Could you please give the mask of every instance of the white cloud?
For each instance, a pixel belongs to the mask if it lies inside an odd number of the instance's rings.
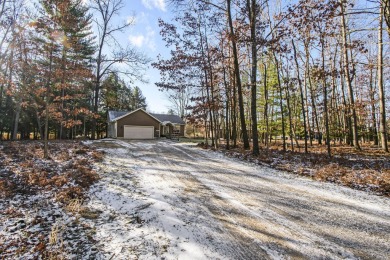
[[[147,8],[150,9],[156,8],[161,10],[162,11],[166,11],[166,4],[165,0],[142,0],[143,5]]]
[[[148,38],[147,44],[148,48],[154,51],[156,50],[155,37],[154,39],[155,35],[155,31],[150,27],[147,27],[147,40]]]
[[[132,45],[133,45],[140,48],[141,47],[144,45],[145,39],[144,35],[130,35],[129,38],[130,41]]]
[[[152,28],[148,26],[146,29],[146,31],[144,34],[130,35],[129,38],[130,43],[135,46],[139,48],[147,48],[153,51],[157,50],[156,49],[155,38],[155,32]]]
[[[135,25],[138,24],[147,23],[149,18],[149,15],[143,12],[140,12],[139,14],[138,12],[136,16],[127,17],[130,19],[133,19],[133,21]]]

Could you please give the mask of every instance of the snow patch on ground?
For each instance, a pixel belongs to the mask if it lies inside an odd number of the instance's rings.
[[[390,229],[390,204],[387,199],[328,183],[322,183],[253,164],[229,158],[218,152],[212,152],[195,148],[193,144],[178,143],[170,141],[137,141],[111,140],[118,148],[105,149],[106,156],[103,162],[96,165],[102,178],[90,191],[87,206],[91,211],[100,213],[97,219],[84,219],[85,223],[92,226],[96,232],[94,237],[103,259],[262,259],[266,258],[277,259],[293,257],[298,258],[358,259],[362,258],[379,259],[390,258],[390,239],[386,230]],[[99,141],[92,144],[99,146]]]
[[[136,150],[141,146],[132,144],[116,139],[115,143],[126,148],[106,149],[106,159],[98,166],[102,179],[89,192],[90,199],[87,205],[91,210],[102,212],[98,220],[85,221],[96,229],[95,239],[99,241],[98,245],[105,257],[119,259],[156,259],[162,257],[169,259],[192,259],[219,258],[220,256],[209,249],[200,247],[192,230],[187,228],[187,223],[182,220],[181,216],[187,213],[180,209],[176,208],[174,203],[165,200],[177,193],[178,186],[174,183],[167,186],[167,183],[161,182],[161,169],[151,169],[147,166],[155,159],[143,157],[141,161],[136,159],[146,153]],[[156,144],[142,145],[142,150],[151,150]]]

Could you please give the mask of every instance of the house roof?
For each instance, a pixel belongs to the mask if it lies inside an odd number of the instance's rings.
[[[162,114],[158,114],[150,113],[150,115],[151,115],[159,120],[159,121],[164,122],[170,122],[174,124],[180,124],[184,125],[185,123],[179,116],[175,115]]]
[[[116,121],[139,110],[141,110],[152,117],[159,121],[161,123],[165,122],[169,122],[175,124],[180,124],[184,125],[185,123],[179,116],[175,115],[159,114],[149,113],[140,108],[136,110],[132,111],[108,111],[108,122],[111,122]]]
[[[108,122],[113,122],[125,117],[129,115],[138,111],[141,111],[153,118],[157,121],[161,123],[161,121],[160,120],[156,118],[152,115],[141,108],[131,111],[108,111]]]
[[[129,113],[129,111],[108,111],[108,120],[109,122],[113,121],[117,118],[121,117]]]

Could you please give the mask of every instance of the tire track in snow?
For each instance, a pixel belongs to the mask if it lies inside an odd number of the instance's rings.
[[[136,229],[130,225],[129,232],[136,232],[141,237],[133,237],[139,246],[125,247],[134,249],[133,255],[140,259],[158,259],[162,257],[169,259],[305,259],[345,259],[390,259],[390,241],[388,233],[390,229],[390,205],[388,200],[357,191],[325,183],[320,183],[274,170],[241,162],[235,159],[227,158],[218,153],[192,148],[186,145],[169,141],[135,141],[113,140],[113,144],[118,146],[119,156],[115,156],[114,148],[111,163],[105,166],[115,172],[123,170],[130,177],[137,181],[136,187],[128,191],[128,196],[132,197],[134,206],[147,204],[148,207],[134,209],[145,223]],[[120,183],[126,175],[116,175],[115,183]],[[126,254],[121,252],[122,259],[126,259]],[[127,244],[135,245],[130,239]],[[130,195],[138,190],[139,194]]]
[[[285,180],[279,180],[276,186],[281,194],[268,192],[267,196],[275,196],[276,199],[268,199],[267,207],[261,206],[261,214],[245,205],[260,202],[244,189],[237,185],[239,178],[245,178],[252,176],[251,171],[260,170],[264,171],[264,167],[255,167],[242,163],[232,162],[222,158],[216,159],[207,154],[178,145],[173,148],[196,161],[196,166],[193,170],[193,174],[198,180],[221,196],[223,200],[228,200],[227,204],[236,206],[237,212],[241,210],[252,219],[264,221],[272,227],[270,234],[279,234],[289,242],[289,248],[299,252],[304,252],[308,250],[306,257],[336,257],[353,259],[360,257],[381,259],[383,255],[378,257],[377,250],[381,250],[385,255],[389,256],[389,236],[383,231],[390,227],[389,219],[389,210],[380,212],[375,210],[369,211],[370,205],[365,205],[364,210],[356,210],[355,206],[360,202],[353,201],[352,206],[340,203],[338,207],[343,213],[355,215],[350,217],[337,212],[326,212],[339,202],[334,199],[319,200],[325,197],[312,196],[315,190],[323,192],[319,186],[333,186],[328,184],[322,185],[300,178],[293,178],[293,184],[284,184]],[[306,223],[303,218],[302,214],[292,214],[280,206],[272,205],[278,203],[280,199],[289,200],[297,205],[296,212],[300,212],[302,206],[308,206],[307,213],[319,211],[331,217],[331,221],[325,221],[325,227],[317,226],[322,232],[326,229],[333,230],[327,234],[316,231],[316,226],[312,227],[313,221]],[[275,186],[275,180],[268,181],[279,176],[263,177],[259,181],[250,179],[251,187],[257,187],[261,189]],[[312,188],[308,195],[306,187],[292,188],[297,182],[305,182],[310,185],[315,184],[317,189]],[[220,174],[198,173],[200,167],[207,167]],[[365,238],[372,249],[368,250],[362,250],[361,238]],[[359,217],[364,220],[358,223],[360,230],[356,227],[350,228],[350,223],[356,222],[354,216]],[[337,196],[342,202],[353,200],[346,198],[344,194]],[[348,245],[344,240],[347,236],[356,243]],[[324,221],[324,217],[316,216],[317,221]],[[299,239],[292,244],[289,238]],[[370,228],[373,222],[378,228]],[[228,174],[232,171],[240,176]],[[229,187],[225,184],[230,182],[234,183]],[[270,172],[278,172],[269,168]],[[372,233],[378,233],[373,238]],[[280,192],[285,189],[289,192]],[[365,230],[372,229],[371,233]],[[342,219],[347,217],[347,222]],[[343,232],[347,233],[343,238]],[[259,193],[260,197],[265,194]],[[334,186],[338,189],[344,188]],[[383,230],[379,228],[382,224]],[[368,196],[363,193],[363,197]],[[363,221],[371,222],[367,224]],[[341,226],[337,222],[342,222]],[[341,233],[338,229],[343,229]],[[342,237],[338,239],[337,235]]]
[[[266,255],[257,248],[255,254],[240,242],[238,238],[224,231],[223,225],[213,218],[212,212],[203,204],[207,199],[214,196],[209,189],[203,186],[196,187],[199,183],[194,183],[195,180],[185,167],[184,168],[178,165],[174,154],[163,149],[167,143],[163,142],[163,147],[159,146],[156,150],[160,155],[160,160],[159,165],[167,170],[162,178],[166,178],[168,174],[171,178],[166,181],[171,181],[177,184],[179,180],[183,185],[178,193],[176,198],[172,196],[171,203],[177,208],[184,209],[178,217],[188,224],[186,228],[192,235],[192,239],[196,241],[206,252],[207,259],[250,259],[259,258],[266,259]],[[214,256],[209,252],[214,252],[218,253]],[[196,194],[191,193],[196,190]]]
[[[272,228],[275,224],[275,212],[266,214],[264,208],[260,214],[246,206],[241,201],[247,202],[247,198],[238,193],[233,196],[227,194],[226,189],[226,181],[223,186],[219,186],[214,182],[206,181],[200,177],[198,172],[200,167],[210,167],[211,163],[207,160],[196,158],[185,151],[176,147],[179,152],[186,154],[197,161],[197,167],[188,167],[188,172],[205,188],[213,192],[214,195],[207,206],[224,224],[227,229],[237,237],[242,237],[242,239],[248,241],[245,250],[248,254],[249,248],[254,247],[250,250],[256,252],[258,247],[262,248],[266,252],[274,258],[280,258],[284,255],[288,255],[299,258],[305,256],[300,253],[300,249],[291,248],[283,245],[286,237],[292,237],[292,232],[285,227],[291,226],[292,223],[285,224],[277,228]],[[290,238],[290,243],[299,243],[301,248],[305,243],[301,241],[296,242]],[[242,168],[239,170],[235,168],[236,172],[245,172]],[[220,161],[217,169],[222,170]],[[207,175],[210,179],[214,179],[212,174]],[[279,223],[283,216],[278,216]],[[223,166],[231,166],[225,162]],[[268,243],[263,243],[264,240],[268,240]],[[261,234],[259,238],[255,237]],[[268,214],[272,217],[267,217]],[[273,239],[268,238],[273,237]]]
[[[215,192],[197,180],[191,173],[193,169],[182,165],[182,161],[178,164],[171,152],[163,151],[162,156],[165,161],[165,165],[169,165],[169,169],[173,170],[178,178],[187,186],[181,195],[184,203],[179,206],[184,207],[189,211],[193,211],[195,206],[197,208],[197,212],[203,216],[204,221],[201,223],[197,223],[196,228],[200,226],[206,227],[206,238],[207,238],[217,251],[224,255],[224,259],[264,259],[268,258],[266,253],[258,247],[253,248],[249,250],[250,245],[253,242],[244,241],[243,237],[238,235],[236,232],[227,232],[226,227],[221,221],[220,215],[215,206],[211,207],[208,201],[216,197]],[[193,230],[196,234],[199,242],[204,239],[205,235]]]

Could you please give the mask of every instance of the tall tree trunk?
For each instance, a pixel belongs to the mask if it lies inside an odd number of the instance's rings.
[[[336,112],[336,118],[334,119],[336,127],[336,131],[339,143],[342,144],[343,136],[344,133],[342,129],[343,129],[343,109],[338,105],[342,102],[338,99],[339,95],[340,97],[339,88],[337,88],[337,75],[336,73],[332,73],[332,100],[333,110],[335,114]],[[336,48],[333,59],[329,61],[332,71],[337,71],[336,66],[337,68],[337,58],[339,55]]]
[[[200,39],[202,58],[203,56],[203,68],[204,78],[206,90],[206,95],[208,106],[208,110],[210,123],[210,127],[212,146],[216,146],[214,138],[214,122],[212,109],[213,105],[213,102],[211,98],[210,100],[210,93],[209,86],[211,89],[211,91],[213,91],[212,86],[212,74],[211,67],[207,68],[206,64],[209,63],[209,53],[207,49],[206,50],[207,52],[207,56],[204,49],[204,45],[206,45],[206,49],[207,48],[207,36],[203,36],[200,25],[200,19],[198,15],[198,31]],[[204,57],[207,57],[207,59],[206,61]],[[210,80],[209,82],[209,78],[210,76]],[[210,84],[208,83],[211,82]]]
[[[292,42],[294,54],[294,57],[295,63],[297,70],[297,74],[298,82],[300,90],[301,102],[301,106],[304,124],[304,133],[305,149],[305,153],[308,153],[307,133],[306,116],[305,108],[304,95],[303,91],[302,82],[300,76],[299,66],[297,56],[296,49],[293,39]]]
[[[226,105],[225,116],[226,117],[225,124],[226,124],[225,131],[226,145],[226,149],[229,150],[230,148],[230,129],[229,112],[229,100],[227,97],[226,101]]]
[[[328,95],[326,78],[325,73],[326,70],[325,65],[325,46],[324,39],[320,39],[321,45],[321,50],[322,66],[323,74],[324,74],[322,77],[324,101],[324,115],[325,123],[326,139],[327,151],[328,157],[331,157],[330,137],[329,128],[328,107],[327,95]]]
[[[61,67],[62,72],[61,83],[61,106],[60,111],[61,109],[61,114],[62,118],[60,124],[59,139],[61,140],[63,137],[63,126],[62,122],[67,119],[64,113],[65,94],[65,88],[64,88],[66,73],[65,75],[66,69],[66,64],[65,66],[66,58],[66,48],[64,47],[62,51],[62,55],[61,62],[62,62]]]
[[[96,117],[98,113],[99,94],[100,90],[100,76],[98,75],[100,72],[100,66],[98,61],[98,63],[96,77],[95,87],[94,91],[93,106],[93,112],[91,126],[91,138],[92,140],[96,139],[97,133],[96,134],[97,128],[97,122]]]
[[[378,145],[379,144],[378,135],[378,131],[376,126],[377,122],[376,116],[375,97],[374,83],[373,76],[373,69],[371,65],[370,67],[370,78],[369,82],[370,92],[371,110],[372,128],[373,134],[374,145]]]
[[[380,6],[380,15],[379,19],[378,38],[378,65],[377,63],[378,69],[378,88],[379,92],[380,126],[381,144],[382,148],[385,152],[389,152],[387,139],[386,118],[385,92],[383,81],[383,11],[383,4],[381,1]]]
[[[252,155],[259,155],[259,147],[257,121],[257,55],[256,32],[256,12],[257,14],[256,7],[256,0],[247,0],[247,6],[249,15],[251,36],[251,59],[252,57],[251,66],[251,78],[250,76],[251,84],[251,108],[252,130],[252,136],[253,142]]]
[[[236,37],[234,33],[233,20],[232,22],[231,11],[231,0],[227,0],[227,16],[229,25],[231,42],[232,42],[233,57],[234,65],[234,69],[236,82],[238,93],[238,101],[240,118],[241,126],[242,138],[243,136],[244,149],[248,149],[250,148],[248,135],[246,126],[245,117],[245,112],[244,107],[242,87],[241,80],[239,64],[238,59],[238,52],[236,42]]]
[[[207,58],[208,68],[210,80],[210,94],[208,93],[210,116],[211,123],[212,137],[212,145],[216,150],[218,147],[218,131],[217,120],[215,110],[216,109],[214,93],[214,77],[212,69],[210,53],[208,46],[207,36],[205,33],[205,42],[207,54]],[[211,100],[209,96],[209,94],[211,96]]]
[[[222,49],[221,54],[222,52],[223,66],[223,82],[225,89],[225,93],[226,97],[225,106],[226,107],[225,112],[225,131],[226,145],[226,149],[229,150],[230,148],[230,122],[229,117],[230,97],[230,90],[226,77],[226,69],[224,61],[225,61],[224,50],[224,44],[222,41]]]
[[[286,142],[285,123],[284,115],[283,102],[283,93],[281,81],[280,76],[280,72],[279,63],[275,53],[274,54],[274,58],[277,71],[277,76],[279,95],[279,103],[281,112],[282,134],[282,139],[283,137],[282,143],[283,147],[283,151],[286,151]]]
[[[233,144],[233,148],[236,148],[237,146],[237,95],[236,84],[233,75],[232,85],[233,83],[232,96],[232,107],[231,111],[232,125],[232,134]]]
[[[97,120],[96,116],[98,115],[98,109],[99,101],[100,87],[103,74],[102,72],[103,52],[103,47],[105,43],[105,37],[107,36],[106,31],[107,33],[107,27],[108,21],[104,19],[104,23],[103,25],[101,38],[99,39],[98,54],[96,60],[96,76],[94,88],[93,109],[94,115],[92,116],[91,133],[91,139],[94,139],[93,140],[97,138]],[[108,7],[105,11],[105,15],[107,15],[108,9]]]
[[[311,146],[313,145],[313,141],[312,134],[313,136],[312,129],[310,122],[309,110],[308,93],[308,85],[307,78],[310,76],[306,74],[306,69],[305,71],[304,85],[305,97],[306,116],[307,126],[307,134],[309,139],[310,145]]]
[[[215,147],[214,133],[214,129],[212,107],[212,103],[210,97],[210,92],[208,84],[206,79],[206,88],[207,98],[208,108],[209,120],[209,124],[210,128],[209,133],[211,133],[211,146]],[[204,73],[206,74],[205,76],[207,79],[207,72]]]
[[[331,74],[331,90],[330,97],[331,95],[330,106],[330,111],[333,111],[332,115],[330,119],[333,126],[334,126],[332,130],[333,130],[334,138],[333,137],[334,143],[337,138],[339,133],[337,125],[338,123],[338,113],[335,111],[338,111],[337,103],[336,98],[337,91],[336,90],[337,86],[336,81],[336,74],[334,73],[336,65],[336,61],[339,54],[338,53],[337,48],[334,52],[334,56],[329,61],[329,66],[332,73]]]
[[[352,124],[350,114],[350,110],[347,104],[347,101],[345,93],[345,84],[343,78],[340,79],[341,83],[341,87],[342,101],[344,108],[344,126],[345,142],[346,144],[351,145],[352,143],[352,131],[351,126]],[[341,65],[340,65],[341,67],[343,66]]]
[[[44,158],[47,159],[48,157],[48,148],[49,128],[48,126],[49,122],[49,108],[50,102],[51,84],[52,70],[53,54],[54,44],[52,41],[50,45],[49,62],[49,71],[46,84],[45,108],[45,119],[44,140]]]
[[[318,116],[316,102],[316,95],[315,95],[311,79],[310,70],[310,66],[309,59],[310,55],[309,48],[309,43],[305,41],[304,47],[305,45],[306,65],[305,63],[306,68],[305,68],[307,76],[308,85],[310,93],[311,98],[312,114],[313,128],[315,127],[317,132],[317,136],[319,137],[320,131]],[[322,139],[318,138],[318,144],[322,145]]]
[[[350,74],[349,63],[348,47],[347,36],[347,31],[345,17],[344,3],[341,0],[340,8],[341,6],[341,25],[342,33],[343,51],[344,67],[344,71],[345,81],[347,86],[350,102],[352,117],[352,126],[353,144],[356,149],[361,150],[359,143],[358,134],[358,125],[355,105],[354,98],[354,94],[352,86],[352,79]]]
[[[203,118],[205,133],[205,141],[207,147],[208,145],[208,138],[209,134],[208,131],[207,116],[207,112],[206,108],[203,108],[203,117],[205,118]],[[204,86],[205,84],[202,80],[202,90],[201,88],[202,95],[202,99],[204,102],[205,96],[204,91],[205,87]]]
[[[382,11],[387,28],[386,28],[389,35],[390,37],[390,0],[381,0],[382,10],[384,11]]]
[[[267,65],[268,64],[264,63],[264,97],[265,101],[264,108],[264,120],[265,118],[266,129],[264,137],[265,145],[267,149],[269,148],[269,144],[268,140],[269,136],[269,127],[268,108],[268,93],[267,74]]]
[[[294,152],[294,142],[293,144],[294,139],[294,135],[292,119],[292,113],[290,103],[291,98],[290,95],[289,85],[290,83],[288,81],[286,88],[286,100],[288,113],[289,127],[289,135],[290,141],[291,151]]]

